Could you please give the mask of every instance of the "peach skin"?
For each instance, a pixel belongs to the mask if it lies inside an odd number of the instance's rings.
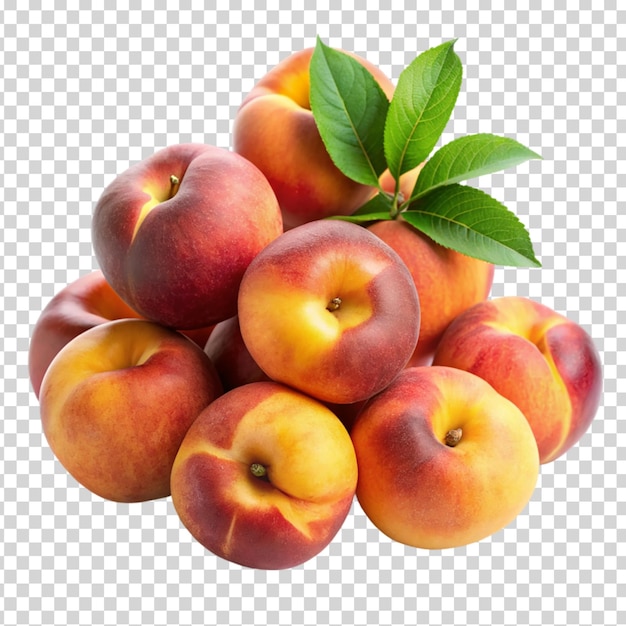
[[[471,306],[487,299],[493,283],[494,269],[493,265],[441,246],[400,218],[393,220],[375,223],[367,228],[395,250],[408,267],[417,289],[420,300],[421,314],[419,341],[408,365],[429,365],[432,361],[436,347],[447,326],[461,313]]]
[[[29,375],[35,395],[38,397],[42,378],[50,363],[59,350],[73,338],[92,327],[117,319],[142,318],[139,314],[129,307],[117,294],[108,283],[100,270],[95,270],[80,277],[60,290],[45,307],[35,325],[29,346]],[[213,327],[207,327],[182,332],[195,341],[203,349]]]
[[[260,170],[240,155],[225,149],[203,144],[175,144],[160,150],[118,175],[107,187],[95,206],[92,222],[92,239],[95,255],[107,280],[124,301],[146,318],[177,329],[194,329],[213,325],[236,314],[238,285],[248,264],[260,250],[282,232],[282,218],[274,192]]]
[[[318,220],[287,231],[264,249],[251,263],[243,278],[239,294],[239,322],[242,338],[253,359],[270,378],[298,389],[324,402],[350,404],[366,399],[386,386],[405,366],[413,352],[418,338],[420,309],[416,289],[406,266],[392,249],[366,229],[351,223],[335,220]]]
[[[473,373],[485,379],[500,393],[518,406],[529,422],[537,441],[542,463],[548,463],[562,455],[580,440],[589,427],[599,407],[602,388],[602,367],[599,354],[589,334],[578,324],[540,303],[524,297],[508,296],[494,299],[475,305],[457,317],[444,334],[434,357],[434,364],[453,366]]]
[[[77,336],[64,346],[52,361],[42,381],[40,396],[41,417],[44,433],[53,452],[62,465],[80,484],[102,498],[123,502],[135,502],[165,497],[170,494],[170,473],[175,456],[188,428],[201,411],[222,392],[221,383],[209,358],[192,340],[175,331],[145,320],[123,319],[98,325]]]
[[[88,329],[111,320],[129,318],[140,318],[141,316],[128,306],[113,290],[104,278],[101,271],[97,270],[80,277],[57,292],[40,314],[32,333],[29,348],[29,374],[33,390],[38,398],[42,379],[51,361],[62,348],[72,339]]]
[[[296,566],[314,557],[330,543],[344,522],[353,501],[357,478],[357,466],[353,447],[348,434],[336,416],[319,402],[283,385],[272,382],[255,382],[230,390],[206,408],[190,428],[175,459],[171,480],[172,500],[181,521],[197,541],[214,554],[242,566],[263,569],[282,569]]]
[[[351,433],[358,464],[357,498],[365,513],[375,526],[392,539],[413,547],[428,549],[446,549],[480,541],[507,526],[525,507],[533,494],[539,473],[539,460],[537,446],[528,423],[518,408],[479,377],[458,369],[434,366],[406,368],[384,391],[369,400],[358,416]]]
[[[206,354],[210,357],[218,372],[225,392],[248,383],[269,380],[268,376],[264,373],[249,353],[241,335],[238,317],[235,316],[216,325],[204,348]]]
[[[206,344],[205,351],[217,369],[225,392],[252,382],[269,381],[271,380],[263,371],[253,359],[246,347],[240,332],[238,318],[235,316],[216,325],[214,330]],[[350,404],[324,403],[341,421],[348,431],[365,400]]]
[[[265,174],[276,194],[282,211],[285,230],[310,221],[334,215],[348,215],[364,204],[372,193],[373,188],[358,183],[348,178],[335,166],[320,136],[309,102],[309,67],[314,48],[308,48],[289,55],[259,80],[243,101],[235,117],[233,132],[233,149],[250,160]],[[381,70],[362,57],[349,53],[371,72],[389,99],[393,95],[394,85]]]

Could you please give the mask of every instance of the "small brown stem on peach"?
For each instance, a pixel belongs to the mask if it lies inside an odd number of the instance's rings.
[[[178,177],[173,174],[170,177],[170,184],[171,182],[170,193],[169,198],[173,198],[176,194],[178,190],[180,183],[180,181]]]
[[[342,303],[342,302],[341,298],[337,297],[336,297],[331,300],[330,301],[327,306],[327,310],[331,312],[335,311],[339,309]]]
[[[447,433],[444,440],[446,445],[450,447],[454,447],[461,441],[462,435],[462,430],[463,429],[459,428],[449,430]]]
[[[264,465],[257,463],[252,463],[250,466],[250,470],[253,475],[258,478],[262,478],[266,477],[267,471]]]

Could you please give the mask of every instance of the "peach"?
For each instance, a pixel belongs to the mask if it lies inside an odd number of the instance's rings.
[[[40,392],[41,419],[45,436],[56,458],[79,483],[101,498],[123,502],[142,501],[165,497],[170,494],[170,472],[178,449],[189,427],[202,410],[222,392],[217,372],[207,355],[190,339],[175,331],[145,320],[124,319],[103,323],[81,333],[62,348],[51,363],[43,379]]]
[[[309,67],[314,48],[308,48],[289,55],[259,80],[243,101],[235,117],[233,131],[233,149],[254,163],[265,174],[276,194],[282,211],[285,230],[309,221],[335,215],[349,215],[366,202],[373,188],[356,182],[345,176],[334,164],[320,136],[309,102]],[[362,57],[349,53],[371,72],[389,99],[393,95],[394,85],[381,70]]]
[[[268,377],[253,359],[248,350],[241,335],[238,317],[234,316],[217,324],[204,347],[205,351],[215,366],[221,379],[224,390],[227,391],[251,382],[268,381]]]
[[[350,431],[358,416],[358,415],[369,399],[363,400],[348,404],[340,404],[329,402],[323,402],[341,421],[348,432]]]
[[[577,443],[590,426],[599,406],[602,387],[602,368],[599,354],[590,336],[580,325],[540,303],[524,297],[506,296],[476,304],[455,319],[446,331],[437,349],[433,362],[438,365],[448,365],[474,373],[487,381],[501,394],[518,406],[526,417],[536,438],[542,463],[553,461]]]
[[[142,317],[132,309],[113,291],[100,270],[96,270],[80,277],[60,290],[50,301],[43,310],[33,329],[29,346],[29,376],[34,393],[38,397],[42,378],[50,363],[59,350],[73,338],[92,327],[117,319],[134,318]],[[195,341],[203,349],[213,328],[213,326],[183,332]]]
[[[238,285],[248,264],[260,250],[282,232],[282,218],[274,192],[260,170],[240,155],[225,149],[202,144],[175,144],[162,149],[123,172],[108,185],[96,205],[92,222],[92,238],[95,255],[106,279],[125,302],[144,317],[173,328],[191,329],[213,325],[236,314]]]
[[[56,293],[41,313],[32,332],[29,347],[29,374],[32,387],[38,398],[42,379],[49,365],[58,352],[72,339],[88,329],[111,320],[127,318],[140,318],[139,314],[132,309],[117,295],[106,281],[100,271],[96,270],[75,280]]]
[[[493,265],[441,246],[406,222],[401,217],[395,220],[376,222],[367,228],[395,250],[409,268],[420,298],[421,316],[419,341],[408,365],[427,365],[431,363],[437,345],[446,328],[458,315],[471,306],[487,299],[493,283],[494,269]]]
[[[182,522],[196,540],[215,555],[244,566],[265,569],[281,569],[296,566],[314,557],[330,543],[342,525],[351,507],[357,482],[357,468],[355,454],[349,435],[335,415],[319,402],[283,385],[273,382],[256,382],[239,387],[224,394],[205,409],[190,428],[181,445],[172,470],[171,485],[173,503]]]
[[[291,386],[325,402],[348,404],[364,400],[381,390],[404,368],[415,348],[418,336],[420,309],[416,289],[406,266],[392,249],[366,229],[351,223],[337,220],[317,220],[289,230],[266,247],[250,264],[241,283],[238,306],[241,335],[253,359],[270,378]]]
[[[539,462],[537,446],[531,430],[521,411],[478,376],[452,368],[431,366],[407,368],[383,391],[368,401],[360,413],[351,431],[358,467],[357,497],[364,512],[374,525],[393,540],[418,548],[441,549],[456,547],[479,541],[507,526],[525,508],[533,493],[538,478]]]
[[[249,383],[271,380],[256,363],[250,354],[242,338],[237,315],[216,325],[214,330],[206,344],[205,351],[216,367],[225,391],[231,390]],[[364,400],[349,404],[339,404],[328,402],[323,402],[341,421],[348,431],[365,401]]]

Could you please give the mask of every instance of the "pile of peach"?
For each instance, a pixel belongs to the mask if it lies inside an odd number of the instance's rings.
[[[494,266],[439,246],[399,218],[362,225],[326,218],[355,211],[373,191],[344,177],[325,152],[308,105],[308,67],[311,49],[287,58],[259,82],[244,101],[235,121],[232,151],[198,143],[168,146],[120,174],[104,191],[93,213],[92,241],[100,268],[60,290],[44,309],[32,333],[29,357],[30,380],[40,403],[44,434],[57,459],[80,484],[102,498],[127,503],[171,496],[184,527],[208,550],[240,565],[266,569],[293,567],[314,557],[335,537],[356,498],[371,522],[392,539],[418,548],[441,549],[477,542],[506,526],[525,508],[535,488],[541,464],[553,461],[578,442],[589,426],[600,404],[602,374],[598,351],[582,327],[540,303],[521,297],[490,298]],[[388,94],[394,88],[377,68],[369,68]]]

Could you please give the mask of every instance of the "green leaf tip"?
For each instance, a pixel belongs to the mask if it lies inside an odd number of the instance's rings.
[[[384,139],[385,156],[391,173],[396,179],[404,173],[414,168],[427,158],[436,144],[449,120],[457,99],[462,80],[462,68],[461,61],[452,48],[456,39],[430,49],[417,56],[401,73],[389,109],[386,122]]]
[[[516,166],[528,160],[542,158],[538,154],[514,140],[509,138],[486,133],[463,136],[453,140],[439,149],[426,163],[421,171],[411,195],[411,201],[415,200],[438,187],[456,183]]]
[[[541,263],[536,259],[527,230],[514,213],[488,194],[476,188],[454,184],[436,189],[412,204],[408,210],[402,213],[402,218],[443,246],[496,265],[523,267],[540,267]]]

